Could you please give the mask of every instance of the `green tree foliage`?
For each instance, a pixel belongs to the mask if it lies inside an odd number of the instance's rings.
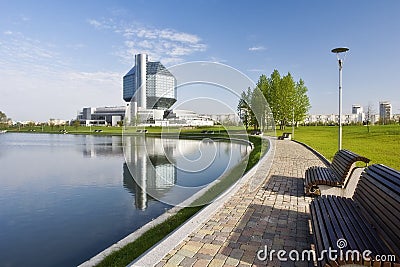
[[[79,120],[75,120],[73,123],[73,125],[75,128],[76,131],[80,125],[80,121]]]
[[[274,70],[269,79],[263,74],[258,81],[258,85],[261,89],[270,106],[272,113],[274,117],[275,123],[279,124],[281,129],[284,129],[285,125],[293,120],[296,124],[300,121],[303,121],[307,114],[310,108],[310,103],[307,94],[308,89],[305,85],[303,80],[301,79],[296,83],[290,73],[282,77],[277,70]]]
[[[1,111],[0,112],[0,123],[6,123],[7,122],[7,118],[6,114]]]
[[[240,98],[237,109],[240,117],[246,129],[246,131],[250,125],[251,127],[253,119],[254,115],[251,109],[251,100],[253,92],[251,88],[249,87],[248,86],[247,92],[243,91]]]
[[[304,83],[304,82],[301,78],[296,84],[295,88],[294,101],[294,120],[296,124],[297,127],[298,123],[299,122],[303,121],[306,117],[308,112],[311,107],[309,99],[307,95],[308,90]]]
[[[8,118],[7,118],[6,114],[0,111],[0,128],[6,128],[8,127],[8,123],[12,120]]]
[[[251,124],[254,128],[254,130],[261,128],[263,131],[265,127],[265,118],[266,108],[265,103],[263,100],[264,97],[261,91],[256,89],[252,91],[251,100],[250,104],[252,113],[251,120]]]
[[[271,112],[276,124],[279,124],[281,129],[284,129],[287,124],[293,120],[296,124],[304,120],[311,106],[307,94],[308,90],[303,80],[301,79],[296,83],[290,73],[282,77],[277,70],[274,70],[269,78],[265,75],[261,75],[257,83],[257,88],[260,90],[251,90],[248,88],[247,92],[243,92],[238,106],[238,110],[243,110],[243,108],[250,109],[247,113],[248,117],[243,116],[243,114],[239,114],[246,126],[251,124],[255,129],[259,127],[263,130],[265,126],[264,123],[271,118],[267,118]],[[261,101],[264,96],[267,102],[268,102],[269,108],[265,105],[265,102]],[[258,125],[260,121],[263,125]]]

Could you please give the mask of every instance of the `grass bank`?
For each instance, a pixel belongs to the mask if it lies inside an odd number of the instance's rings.
[[[14,126],[6,128],[7,132],[34,133],[60,134],[62,134],[65,130],[69,134],[82,134],[105,135],[122,135],[122,128],[120,127],[90,126],[92,127],[80,126],[77,127],[73,126],[34,126],[24,126],[22,127]]]
[[[254,149],[248,154],[248,161],[244,161],[232,169],[229,174],[225,176],[198,199],[193,203],[194,207],[187,207],[182,209],[162,223],[152,228],[146,232],[140,237],[131,243],[119,250],[114,252],[108,256],[96,266],[106,267],[111,266],[125,266],[134,260],[154,245],[160,241],[166,236],[185,222],[199,211],[205,206],[203,203],[208,203],[227,189],[241,177],[241,172],[237,171],[244,168],[246,172],[252,168],[259,160],[267,148],[266,143],[260,137],[248,136],[249,140],[254,144]]]
[[[349,150],[371,159],[371,164],[376,163],[381,163],[396,169],[400,171],[400,125],[375,125],[370,127],[369,133],[366,126],[343,126],[342,143],[342,147]],[[331,160],[337,151],[338,145],[338,127],[330,126],[304,126],[295,129],[294,139],[304,143],[314,148],[328,159]],[[287,128],[284,132],[292,132],[291,128]],[[281,135],[282,131],[277,131],[277,135]]]

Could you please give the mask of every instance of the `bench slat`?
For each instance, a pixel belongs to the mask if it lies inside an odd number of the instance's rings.
[[[314,188],[318,189],[318,185],[341,186],[344,185],[347,177],[354,163],[358,161],[362,161],[368,164],[369,159],[358,155],[348,150],[339,150],[335,155],[330,166],[326,167],[311,167],[306,170],[305,177],[305,192],[307,196],[313,193]]]
[[[347,245],[343,250],[344,253],[349,250],[357,250],[361,253],[366,250],[370,250],[372,258],[378,255],[395,255],[397,263],[368,261],[367,262],[357,261],[354,263],[366,266],[400,266],[400,223],[399,219],[400,209],[400,172],[385,166],[375,164],[365,169],[361,176],[356,188],[353,199],[335,196],[324,196],[314,199],[310,204],[310,208],[312,219],[312,225],[314,233],[315,246],[318,257],[322,256],[320,252],[329,248],[338,249],[336,242],[340,238],[346,239]],[[339,259],[333,262],[329,261],[328,255],[324,255],[323,261],[318,263],[321,266],[333,266],[342,265],[345,263]]]
[[[365,216],[372,224],[376,225],[379,233],[389,246],[393,252],[398,256],[400,255],[400,227],[399,223],[400,205],[400,188],[398,185],[400,182],[400,173],[383,165],[373,165],[364,171],[360,180],[353,198],[361,208]]]
[[[338,217],[338,220],[342,219],[344,223],[342,225],[343,233],[343,239],[345,236],[351,248],[356,247],[356,242],[353,236],[352,229],[352,223],[349,216],[344,212],[342,207],[337,198],[332,197],[328,197],[328,199],[331,203],[331,204],[335,209],[335,210],[340,212],[340,217]]]
[[[310,206],[310,212],[312,220],[312,227],[314,235],[314,242],[316,251],[320,251],[323,250],[324,246],[327,245],[322,242],[327,239],[326,235],[322,237],[322,233],[325,232],[324,229],[324,224],[320,225],[319,220],[318,218],[322,218],[320,215],[319,208],[317,203],[311,203]]]
[[[323,196],[313,200],[311,204],[313,228],[315,234],[317,254],[320,258],[321,251],[330,247],[337,250],[338,248],[336,243],[339,238],[345,238],[348,243],[347,247],[343,249],[344,252],[350,249],[357,250],[361,252],[368,249],[372,251],[374,256],[380,254],[385,255],[391,253],[388,249],[378,237],[377,233],[365,220],[360,214],[359,208],[355,206],[351,199],[333,196]],[[328,261],[327,254],[321,265],[328,264],[331,266],[344,263],[337,259],[337,262]],[[362,264],[361,259],[355,263]]]
[[[339,213],[348,217],[350,222],[347,226],[352,234],[352,238],[357,241],[356,242],[355,246],[351,246],[351,243],[349,244],[351,249],[356,249],[362,251],[368,249],[376,251],[388,251],[383,244],[377,237],[377,234],[370,224],[368,224],[362,216],[359,208],[355,206],[353,201],[348,198],[335,197],[335,199],[338,204],[339,209]]]

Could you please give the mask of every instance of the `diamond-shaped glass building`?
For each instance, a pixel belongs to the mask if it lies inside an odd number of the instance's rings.
[[[135,65],[123,78],[123,99],[127,102],[136,103],[138,110],[151,109],[160,109],[165,110],[171,107],[177,101],[176,78],[159,62],[149,62],[147,54],[137,54],[135,57]]]

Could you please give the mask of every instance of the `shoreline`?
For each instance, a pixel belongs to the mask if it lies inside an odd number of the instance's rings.
[[[203,215],[207,214],[216,209],[213,204],[214,203],[220,204],[225,199],[235,192],[235,188],[254,175],[257,170],[259,165],[269,157],[273,149],[270,138],[264,138],[268,143],[268,149],[262,156],[255,165],[241,175],[239,179],[233,183],[221,193],[211,202],[205,205],[196,205],[196,201],[199,201],[211,189],[216,185],[220,183],[223,178],[229,176],[233,171],[233,169],[227,174],[220,178],[212,182],[206,187],[202,189],[195,194],[178,205],[173,207],[152,221],[144,225],[140,228],[120,240],[86,261],[77,266],[82,267],[97,266],[108,256],[124,248],[129,244],[134,242],[148,231],[160,225],[183,209],[197,207],[202,207],[196,213],[185,221],[174,230],[148,249],[132,262],[147,260],[149,258],[141,259],[161,243],[171,236],[176,234],[180,229],[185,228],[185,225],[191,225],[186,228],[185,232],[193,228],[193,221],[197,224],[201,222],[201,219],[205,219]],[[237,166],[244,163],[249,157],[248,156],[235,166]],[[252,142],[248,141],[253,151],[254,145]],[[240,141],[246,141],[242,139],[236,139]],[[168,245],[163,248],[166,249]],[[175,236],[174,240],[177,240]]]

